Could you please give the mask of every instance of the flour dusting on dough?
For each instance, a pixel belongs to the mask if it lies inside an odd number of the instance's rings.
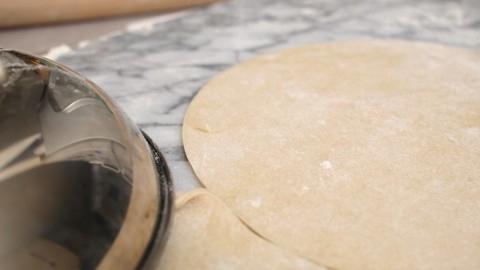
[[[324,160],[326,161],[322,161],[320,165],[323,169],[327,170],[332,169],[333,165],[332,164],[329,160]]]
[[[260,197],[258,197],[249,201],[251,206],[255,208],[257,208],[261,207],[262,203],[262,198]]]

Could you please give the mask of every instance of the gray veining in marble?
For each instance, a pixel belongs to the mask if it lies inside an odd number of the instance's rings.
[[[363,38],[389,38],[425,41],[480,49],[480,1],[474,0],[455,1],[437,0],[424,1],[404,0],[381,0],[367,1],[345,0],[237,0],[217,3],[208,7],[185,12],[157,24],[147,30],[129,31],[94,41],[61,57],[59,61],[78,71],[92,80],[105,90],[137,124],[149,134],[160,147],[166,158],[178,190],[188,190],[198,185],[184,154],[181,139],[181,123],[188,104],[198,90],[214,75],[239,62],[265,52],[293,46],[338,39]]]

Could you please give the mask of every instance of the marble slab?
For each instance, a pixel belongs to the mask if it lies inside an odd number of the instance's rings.
[[[426,1],[404,0],[372,0],[366,1],[344,0],[233,0],[222,2],[206,7],[158,17],[145,26],[140,23],[128,28],[124,31],[86,43],[60,57],[58,61],[78,71],[92,80],[105,90],[136,123],[151,136],[161,149],[170,167],[177,190],[189,190],[199,185],[185,157],[181,140],[181,124],[187,106],[198,90],[212,77],[231,66],[259,54],[277,49],[330,40],[358,38],[387,38],[425,41],[472,48],[480,48],[480,0],[434,0]]]

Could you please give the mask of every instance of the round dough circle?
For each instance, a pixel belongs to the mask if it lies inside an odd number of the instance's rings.
[[[267,239],[320,263],[338,269],[480,269],[480,56],[478,52],[424,43],[397,41],[366,40],[362,41],[341,41],[290,49],[260,57],[237,66],[214,78],[200,91],[191,104],[184,121],[183,138],[187,156],[196,174],[209,190],[219,196],[252,228]]]

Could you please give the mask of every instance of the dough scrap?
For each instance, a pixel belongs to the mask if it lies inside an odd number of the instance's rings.
[[[480,53],[476,51],[424,43],[387,40],[358,40],[333,42],[290,49],[262,56],[234,67],[212,79],[196,96],[188,109],[183,125],[183,140],[187,156],[197,176],[210,191],[218,196],[247,224],[266,239],[324,265],[343,270],[368,269],[480,269]]]
[[[175,221],[158,269],[179,270],[221,270],[225,269],[232,270],[266,269],[293,270],[303,269],[308,270],[325,270],[325,268],[291,254],[284,250],[275,246],[254,234],[238,219],[224,203],[204,190],[200,189],[185,194],[178,198],[176,205]]]

